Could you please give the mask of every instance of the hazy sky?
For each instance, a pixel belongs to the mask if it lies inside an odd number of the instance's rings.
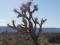
[[[44,23],[43,27],[53,27],[60,28],[60,0],[33,0],[34,5],[35,4],[39,4],[38,5],[39,10],[33,14],[33,17],[38,17],[39,21],[41,18],[47,18],[47,20],[45,24]],[[15,9],[15,8],[19,10],[19,9],[21,5],[22,4],[27,2],[29,0],[0,0],[0,26],[6,26],[6,24],[11,23],[11,20],[16,20],[16,24],[18,24],[18,20],[20,20],[19,24],[20,22],[21,24],[21,20],[17,18],[15,12],[14,14],[13,9]]]

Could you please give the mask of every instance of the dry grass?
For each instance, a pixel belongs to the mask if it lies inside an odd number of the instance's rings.
[[[48,38],[49,38],[49,36],[55,36],[55,35],[60,35],[60,33],[42,33],[42,34],[40,34],[40,37],[39,36],[38,43],[39,45],[44,45],[45,43],[49,43],[49,45],[60,45],[60,44],[56,44],[56,43],[54,43],[52,44],[48,42]],[[11,45],[16,45],[16,36],[15,33],[8,33],[8,36],[7,36],[7,41],[9,44],[11,44]],[[19,35],[22,36],[22,38],[21,37],[19,42],[20,42],[19,45],[24,45],[27,44],[27,45],[30,44],[31,39],[29,38],[29,36],[27,37],[27,35],[26,36],[23,36],[23,35]],[[3,35],[0,33],[0,39],[1,41],[0,41],[0,45],[2,42],[3,41],[3,38],[5,39],[5,37],[3,37]],[[8,40],[9,38],[12,38],[12,40]],[[29,38],[29,39],[28,38]],[[26,39],[27,39],[27,40]],[[30,39],[30,40],[29,40]],[[28,40],[28,41],[27,41]]]

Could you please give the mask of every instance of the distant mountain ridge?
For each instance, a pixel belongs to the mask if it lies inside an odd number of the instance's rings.
[[[16,32],[16,30],[12,28],[3,26],[0,26],[0,32],[7,32],[5,31],[10,32]],[[60,28],[44,28],[43,27],[42,32],[60,32]],[[37,30],[38,32],[38,29]]]
[[[16,30],[12,28],[4,26],[0,26],[0,32],[7,32],[5,31],[10,32],[15,32]]]

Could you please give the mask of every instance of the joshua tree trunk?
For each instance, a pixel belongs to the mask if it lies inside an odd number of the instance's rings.
[[[36,45],[38,45],[38,38],[35,37],[34,41],[33,39],[33,44]]]

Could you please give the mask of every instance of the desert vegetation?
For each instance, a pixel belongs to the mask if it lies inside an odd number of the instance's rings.
[[[34,19],[33,16],[32,16],[34,12],[38,10],[38,6],[37,5],[33,5],[33,8],[31,9],[31,6],[32,6],[32,1],[27,2],[26,4],[22,4],[19,11],[18,10],[14,9],[14,12],[17,13],[18,15],[17,15],[17,18],[19,18],[22,17],[23,24],[21,24],[17,26],[15,25],[15,21],[13,19],[12,24],[14,25],[12,26],[8,24],[8,26],[17,30],[17,35],[21,35],[20,37],[22,37],[24,39],[23,37],[24,37],[24,35],[25,35],[26,38],[28,37],[26,35],[29,35],[30,37],[28,40],[30,39],[33,42],[33,45],[38,45],[38,39],[42,30],[42,27],[45,22],[47,19],[41,19],[41,21],[39,22],[37,17]],[[39,31],[36,33],[36,30],[37,30],[37,24],[39,25]],[[17,36],[17,45],[19,41],[19,36]],[[21,34],[24,34],[24,35],[21,35]],[[26,44],[26,45],[29,45],[29,44]],[[24,43],[24,40],[23,43]],[[27,14],[27,13],[29,13]],[[26,34],[26,35],[25,35]],[[31,38],[31,39],[30,38]],[[25,41],[26,42],[26,41]],[[31,45],[31,44],[30,45]]]
[[[47,19],[44,19],[43,18],[40,20],[40,23],[38,19],[38,17],[35,18],[33,18],[33,14],[34,12],[38,11],[38,6],[37,5],[32,5],[33,2],[33,0],[32,0],[26,3],[26,4],[22,4],[21,7],[19,8],[19,10],[16,9],[14,9],[14,12],[17,13],[17,17],[19,19],[19,18],[22,18],[22,22],[23,22],[23,24],[19,24],[17,26],[15,25],[15,20],[12,20],[12,25],[8,24],[9,27],[14,29],[16,30],[16,32],[14,32],[15,34],[14,36],[11,35],[11,38],[9,38],[10,36],[7,35],[9,33],[5,32],[6,35],[5,35],[5,38],[3,38],[3,45],[12,45],[11,43],[13,42],[14,44],[13,45],[49,45],[49,43],[57,43],[57,42],[60,43],[59,39],[60,39],[60,36],[58,35],[57,36],[51,36],[49,37],[49,34],[47,32],[46,35],[45,34],[42,34],[42,26],[43,26],[43,24],[46,22]],[[38,32],[36,32],[37,31],[37,25],[40,27],[38,28]],[[14,41],[10,41],[13,40],[13,38],[14,38]],[[34,7],[32,8],[32,7]],[[37,15],[38,15],[38,14]],[[48,34],[48,35],[47,34]],[[15,38],[14,37],[15,37]],[[9,42],[10,42],[10,43]],[[9,43],[9,44],[8,44]]]

